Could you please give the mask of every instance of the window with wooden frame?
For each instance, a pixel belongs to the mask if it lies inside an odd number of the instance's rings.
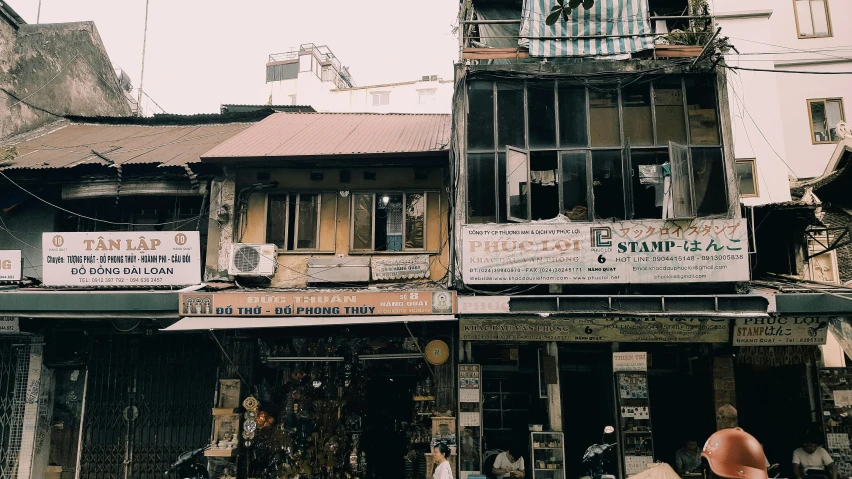
[[[755,159],[738,159],[736,162],[736,172],[738,181],[740,196],[745,198],[748,197],[759,197],[759,191],[756,170],[757,167]]]
[[[799,38],[812,38],[831,37],[832,35],[830,17],[829,13],[828,0],[793,0],[794,4],[794,11],[796,19],[796,24]]]
[[[617,83],[587,86],[573,80],[500,82],[476,81],[469,83],[467,135],[467,202],[469,223],[546,220],[562,216],[572,221],[693,218],[729,214],[727,171],[722,145],[714,76],[710,75],[670,75],[621,87]]]
[[[352,192],[351,199],[350,239],[351,243],[350,250],[354,252],[394,252],[425,251],[427,234],[427,206],[430,196],[438,193],[424,191],[412,192]]]
[[[320,214],[322,199],[322,195],[315,192],[301,192],[297,193],[268,194],[267,215],[267,225],[266,242],[276,244],[280,251],[319,251]]]
[[[828,98],[826,99],[811,99],[807,100],[809,117],[811,128],[811,138],[813,144],[836,143],[839,139],[836,129],[838,122],[845,121],[845,117],[842,99],[838,98]]]

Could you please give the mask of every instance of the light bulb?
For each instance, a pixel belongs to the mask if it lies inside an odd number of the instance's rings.
[[[386,205],[388,204],[390,199],[389,196],[383,196],[382,199],[383,204]]]

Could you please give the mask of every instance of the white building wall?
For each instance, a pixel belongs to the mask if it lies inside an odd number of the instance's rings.
[[[781,193],[782,176],[792,175],[799,179],[815,177],[822,174],[836,145],[830,144],[813,144],[807,100],[822,98],[843,98],[844,116],[848,122],[852,100],[852,75],[829,75],[739,71],[729,71],[729,92],[735,129],[736,158],[756,157],[758,161],[758,175],[761,182],[759,198],[742,200],[747,205],[784,201],[790,195]],[[852,17],[852,3],[848,0],[827,0],[832,36],[824,38],[799,38],[793,0],[754,0],[744,3],[738,0],[711,0],[717,22],[722,28],[722,35],[728,36],[742,55],[731,54],[726,58],[728,65],[758,69],[816,72],[852,72],[852,30],[846,27]]]
[[[742,198],[742,203],[747,206],[790,201],[789,175],[793,172],[787,167],[787,156],[784,139],[779,90],[774,78],[777,74],[732,70],[728,70],[726,74],[736,160],[756,159],[756,177],[759,196]],[[742,66],[751,68],[774,69],[772,55],[753,55],[766,51],[766,46],[761,44],[772,42],[772,30],[770,22],[772,13],[771,9],[742,11],[740,1],[717,1],[717,22],[722,28],[723,35],[728,36],[742,55],[728,55],[725,62],[731,66]],[[739,41],[735,38],[749,38],[756,42]]]

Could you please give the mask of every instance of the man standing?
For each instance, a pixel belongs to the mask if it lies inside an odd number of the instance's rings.
[[[687,440],[684,447],[683,447],[676,452],[675,459],[675,469],[678,474],[682,475],[690,473],[697,469],[700,465],[700,453],[697,441],[693,440]]]
[[[804,479],[810,477],[819,477],[826,478],[830,476],[831,479],[837,479],[837,469],[832,459],[826,450],[818,445],[818,440],[814,438],[808,437],[801,448],[795,450],[793,456],[793,467],[796,479]]]

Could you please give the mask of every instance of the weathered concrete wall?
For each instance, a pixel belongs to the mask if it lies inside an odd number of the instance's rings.
[[[109,59],[95,26],[92,22],[56,24],[22,25],[15,33],[11,51],[0,46],[0,131],[1,139],[42,125],[57,118],[53,115],[109,116],[130,116],[130,107],[120,87]],[[4,43],[9,34],[5,21],[0,36],[0,43]]]
[[[448,219],[448,199],[444,183],[443,171],[439,168],[430,168],[428,177],[421,180],[414,180],[414,168],[356,168],[348,169],[351,173],[351,183],[339,183],[339,169],[323,169],[324,179],[314,182],[310,178],[311,169],[280,169],[276,170],[242,169],[236,174],[236,191],[238,195],[241,188],[258,183],[258,172],[270,172],[270,181],[275,180],[279,182],[278,190],[256,192],[249,197],[247,217],[243,224],[238,225],[233,237],[233,242],[250,243],[265,243],[267,227],[267,195],[287,191],[322,192],[319,243],[320,251],[308,253],[280,252],[278,272],[272,280],[271,286],[286,288],[304,288],[307,284],[307,262],[310,257],[370,256],[369,253],[350,252],[350,217],[352,192],[414,191],[423,190],[430,192],[427,205],[426,253],[417,251],[396,253],[377,253],[381,256],[415,254],[429,254],[431,263],[429,280],[441,281],[446,274],[449,263]],[[226,269],[230,246],[223,241],[215,250],[213,228],[217,229],[217,236],[222,236],[212,221],[208,251],[218,251],[220,271]],[[376,180],[364,180],[364,169],[376,172]],[[213,279],[215,273],[208,266],[207,279]],[[207,265],[218,264],[208,256]],[[211,217],[217,214],[211,201]],[[346,197],[340,196],[340,191],[351,192]],[[217,198],[216,192],[212,190],[211,198]],[[239,211],[240,206],[236,205],[234,211]]]

